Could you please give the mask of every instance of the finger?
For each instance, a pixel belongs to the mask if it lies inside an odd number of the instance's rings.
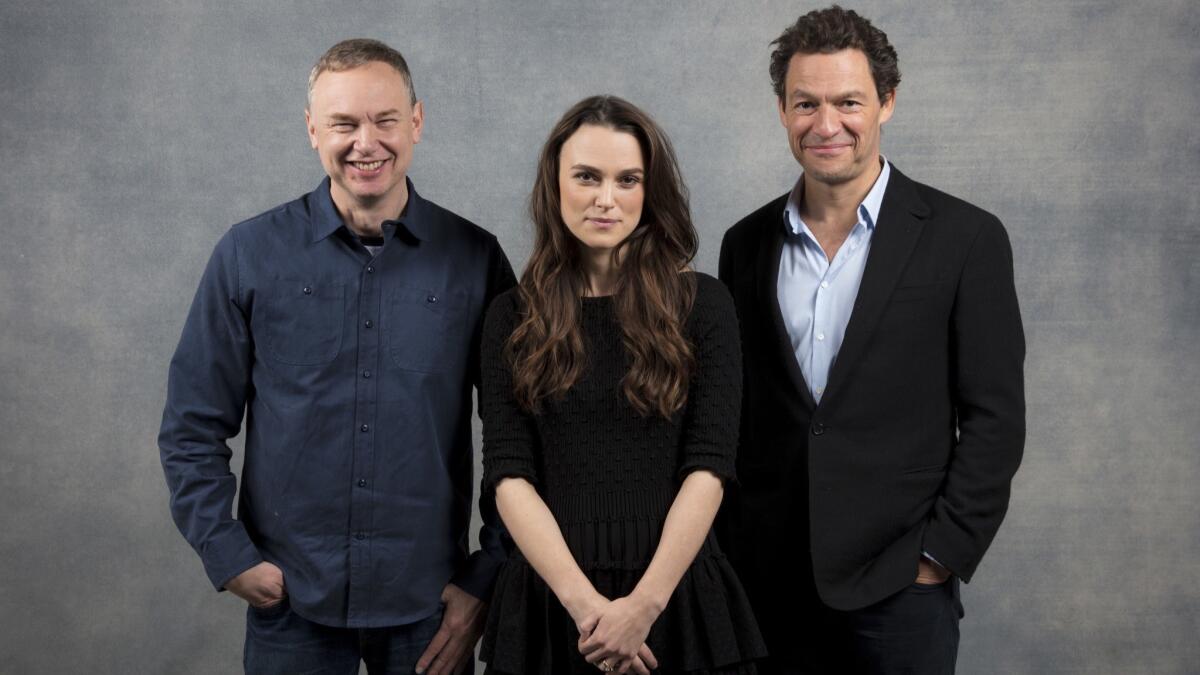
[[[590,635],[595,629],[599,622],[599,615],[589,615],[584,618],[577,627],[579,628],[581,635]]]
[[[419,659],[416,666],[416,673],[423,674],[433,661],[437,655],[441,652],[451,637],[449,631],[443,624],[433,638]]]
[[[644,642],[639,649],[638,654],[640,661],[644,662],[650,669],[654,669],[658,667],[658,663],[656,658],[650,648]]]
[[[602,648],[602,641],[594,634],[585,640],[581,640],[579,647],[580,654],[587,656],[596,652]]]
[[[643,659],[639,658],[634,658],[631,663],[631,671],[637,675],[650,675],[650,668],[645,664]]]
[[[602,661],[610,657],[609,652],[597,648],[590,653],[584,655],[585,661],[593,665],[597,665]]]
[[[461,645],[461,641],[453,640],[445,646],[434,660],[427,675],[451,675],[458,668],[463,655]]]

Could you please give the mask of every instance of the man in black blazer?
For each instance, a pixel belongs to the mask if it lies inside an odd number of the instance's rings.
[[[961,609],[957,583],[969,581],[1003,519],[1024,443],[1023,338],[1007,234],[994,215],[908,178],[879,154],[880,129],[894,112],[900,70],[886,35],[854,12],[835,7],[805,14],[776,41],[770,70],[789,144],[803,171],[795,188],[735,224],[723,239],[719,273],[739,307],[746,378],[738,469],[740,488],[729,491],[719,530],[748,590],[772,655],[769,673],[952,673],[956,660]]]

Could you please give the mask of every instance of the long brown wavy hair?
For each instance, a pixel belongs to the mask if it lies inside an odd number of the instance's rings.
[[[587,361],[580,322],[581,300],[589,288],[578,241],[562,220],[559,184],[559,160],[563,144],[583,125],[597,125],[633,135],[640,145],[645,170],[643,211],[635,230],[611,252],[618,277],[614,291],[614,309],[631,362],[621,386],[631,406],[644,417],[655,413],[667,419],[684,406],[694,363],[693,347],[683,335],[683,325],[696,297],[695,275],[683,273],[697,251],[697,235],[690,217],[688,197],[671,144],[662,129],[643,111],[617,96],[593,96],[576,103],[555,125],[541,152],[529,207],[536,234],[533,252],[518,284],[523,315],[504,348],[513,372],[515,398],[528,412],[539,412],[544,399],[561,399],[583,374]]]

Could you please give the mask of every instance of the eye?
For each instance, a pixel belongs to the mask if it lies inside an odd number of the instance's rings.
[[[588,183],[595,182],[596,176],[592,173],[588,171],[584,171],[580,170],[582,171],[578,171],[574,174],[574,178],[579,181],[584,183]]]
[[[354,130],[354,124],[347,122],[339,122],[331,125],[331,128],[336,131],[342,132],[346,132]]]
[[[390,128],[395,126],[398,122],[398,120],[391,118],[386,118],[378,121],[378,126],[385,128]]]
[[[629,174],[620,177],[619,182],[621,186],[629,188],[635,187],[641,183],[641,178],[636,175]]]
[[[841,102],[841,107],[845,109],[850,109],[852,110],[860,108],[862,105],[859,101],[853,100],[846,100]]]
[[[793,111],[800,113],[810,113],[816,110],[816,104],[810,101],[800,100],[793,103]]]

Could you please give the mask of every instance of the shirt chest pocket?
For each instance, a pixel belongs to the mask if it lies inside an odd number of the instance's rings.
[[[406,287],[399,287],[393,292],[388,303],[385,329],[389,354],[394,364],[401,369],[429,373],[455,371],[465,362],[470,341],[465,328],[465,298],[434,290]]]
[[[344,304],[344,285],[332,283],[278,282],[268,287],[265,293],[261,340],[265,348],[264,352],[269,359],[292,365],[319,365],[331,362],[340,350],[342,339]]]

